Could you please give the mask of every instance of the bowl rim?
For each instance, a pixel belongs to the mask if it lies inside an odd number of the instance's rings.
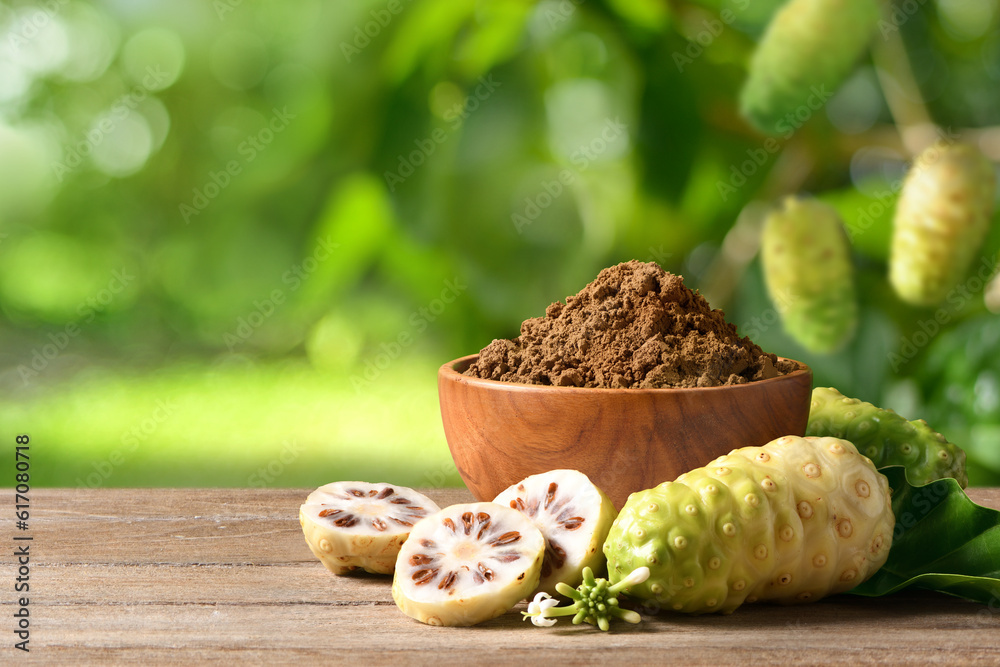
[[[530,392],[575,392],[592,396],[596,394],[613,395],[671,394],[688,393],[738,391],[746,391],[750,388],[761,387],[776,383],[785,382],[804,375],[812,375],[812,368],[800,361],[780,356],[776,358],[794,363],[799,367],[790,373],[772,378],[733,385],[725,385],[710,387],[620,388],[586,387],[568,387],[510,382],[466,376],[455,368],[465,363],[467,368],[480,355],[477,353],[457,358],[440,366],[438,374],[440,379],[500,390]]]

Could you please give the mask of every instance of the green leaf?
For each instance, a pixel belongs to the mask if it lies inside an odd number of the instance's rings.
[[[359,284],[370,267],[376,263],[380,254],[397,232],[397,220],[384,180],[371,173],[362,171],[343,177],[338,186],[330,195],[315,224],[314,238],[304,257],[316,259],[314,264],[304,262],[283,280],[293,292],[301,285],[302,289],[298,296],[302,303],[325,305],[332,295],[349,290]],[[327,252],[318,254],[319,249]]]
[[[892,466],[879,470],[888,478],[892,491],[892,505],[896,520],[892,545],[887,562],[873,577],[852,590],[852,594],[873,597],[887,595],[911,586],[936,591],[986,604],[997,604],[1000,600],[1000,511],[980,506],[968,498],[956,480],[947,477],[923,486],[912,486],[906,480],[903,466]]]
[[[460,35],[453,48],[454,61],[469,82],[485,74],[518,51],[525,36],[525,22],[533,8],[532,3],[521,0],[493,0],[492,2],[480,4],[475,13],[475,19],[466,31]]]
[[[403,20],[384,55],[382,66],[387,78],[394,84],[402,83],[424,62],[439,62],[450,60],[450,50],[456,36],[475,11],[476,4],[474,0],[428,0],[403,7],[412,7],[403,13]]]
[[[654,32],[660,32],[666,27],[670,18],[670,10],[668,4],[654,0],[608,0],[608,7],[620,17],[631,24],[640,28]]]

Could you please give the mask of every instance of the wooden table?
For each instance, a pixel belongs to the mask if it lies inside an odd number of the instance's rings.
[[[607,633],[562,621],[552,629],[536,628],[513,612],[475,628],[438,628],[421,625],[398,612],[390,596],[390,578],[371,575],[336,577],[311,556],[299,529],[297,511],[308,490],[217,489],[47,490],[32,491],[29,654],[14,649],[12,547],[5,546],[0,585],[3,589],[2,662],[83,663],[230,662],[367,665],[374,664],[449,664],[514,663],[558,666],[584,663],[705,665],[744,664],[895,664],[1000,665],[1000,602],[991,608],[941,595],[915,592],[879,599],[839,596],[801,607],[747,606],[730,616],[649,616],[638,626],[616,625]],[[424,491],[442,505],[472,500],[466,489]],[[1000,489],[974,489],[969,493],[979,503],[1000,508]],[[10,545],[15,531],[10,511],[2,518],[3,534]]]

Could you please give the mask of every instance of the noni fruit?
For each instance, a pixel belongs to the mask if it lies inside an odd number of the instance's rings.
[[[400,547],[406,540],[414,523],[440,509],[431,499],[409,488],[390,484],[347,481],[327,484],[310,493],[300,508],[299,519],[306,540],[312,553],[333,573],[340,575],[360,569],[376,574],[392,574]]]
[[[538,590],[551,594],[555,593],[558,581],[573,587],[581,584],[584,568],[603,570],[604,560],[601,549],[617,513],[611,499],[584,474],[576,470],[558,469],[530,476],[509,487],[498,495],[493,502],[512,508],[528,516],[545,537],[545,553]]]
[[[763,446],[737,449],[707,465],[654,488],[632,494],[618,516],[604,546],[611,583],[617,583],[639,567],[649,567],[651,574],[647,580],[630,588],[629,596],[652,601],[665,608],[690,613],[731,612],[745,602],[768,601],[783,603],[807,602],[850,589],[871,576],[887,559],[894,528],[888,481],[850,442],[841,439],[785,436]]]
[[[810,414],[806,432],[810,436],[830,436],[849,440],[879,468],[894,465],[905,466],[908,481],[914,485],[924,485],[941,478],[952,477],[964,488],[968,482],[965,465],[966,456],[963,450],[929,427],[924,420],[910,421],[890,410],[879,408],[870,403],[847,397],[835,389],[818,387],[813,390]]]
[[[918,157],[905,180],[895,212],[890,257],[889,281],[900,298],[914,305],[933,306],[943,301],[965,276],[988,231],[994,204],[995,176],[993,166],[976,148],[963,144],[944,147],[931,146]]]
[[[761,131],[774,135],[790,135],[827,102],[852,69],[869,42],[879,19],[879,8],[876,0],[790,0],[776,13],[753,55],[749,68],[749,76],[741,93],[740,105],[743,115]]]
[[[452,505],[419,521],[398,553],[391,592],[398,608],[407,615],[423,623],[441,626],[471,626],[496,617],[508,611],[537,587],[545,549],[545,539],[529,517],[515,510],[493,503],[471,503]]]
[[[781,315],[786,332],[810,351],[825,353],[834,351],[850,339],[856,328],[857,310],[850,245],[840,218],[832,207],[816,200],[790,198],[785,200],[782,208],[771,212],[764,225],[761,253],[765,280],[772,300]]]

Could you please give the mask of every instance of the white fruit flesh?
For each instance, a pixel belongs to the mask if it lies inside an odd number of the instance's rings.
[[[528,516],[541,531],[546,541],[546,553],[537,590],[555,594],[555,583],[562,582],[574,587],[582,582],[584,568],[589,567],[599,574],[606,568],[602,547],[617,514],[612,501],[582,473],[575,470],[561,469],[531,476],[510,487],[497,496],[494,502],[517,510]]]
[[[393,598],[404,613],[419,621],[433,625],[467,626],[476,624],[503,614],[532,592],[537,584],[544,551],[544,538],[527,517],[511,509],[492,503],[473,503],[451,506],[420,521],[414,528],[399,553],[392,589]]]
[[[300,508],[299,519],[307,542],[314,555],[321,560],[328,569],[336,574],[343,574],[360,568],[372,573],[389,574],[393,572],[399,550],[415,524],[421,519],[439,510],[438,506],[428,498],[406,487],[362,482],[337,482],[320,487],[312,492]]]

